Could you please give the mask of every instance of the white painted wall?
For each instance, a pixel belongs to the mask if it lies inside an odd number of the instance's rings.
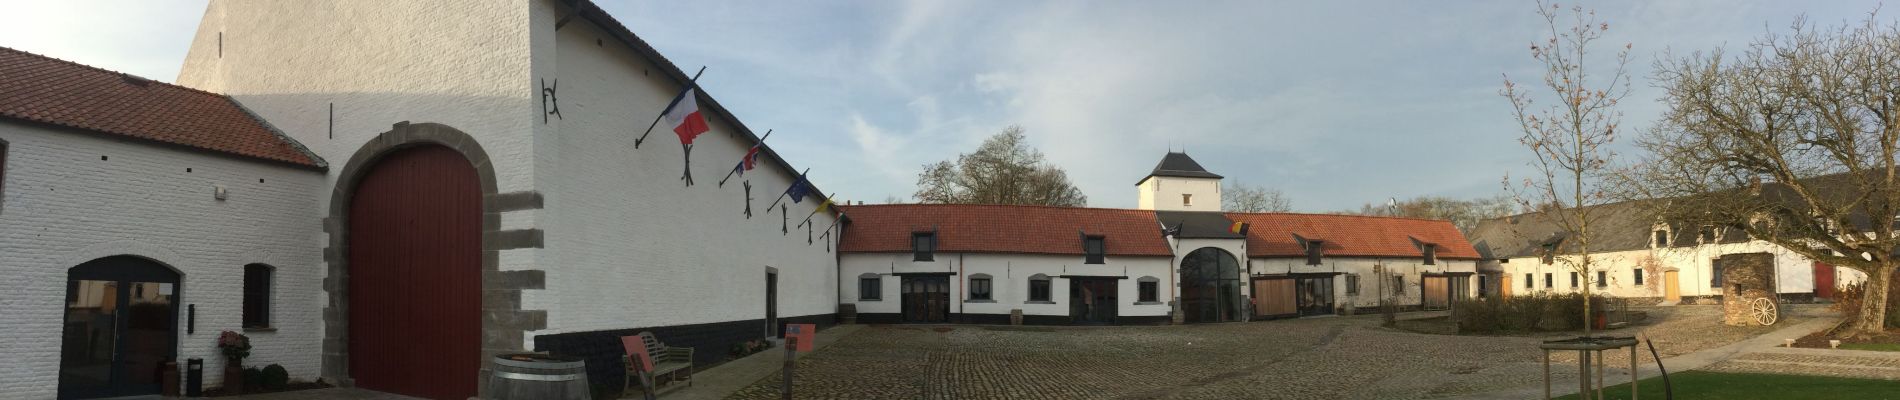
[[[1439,259],[1432,265],[1425,265],[1422,258],[1373,258],[1351,257],[1323,257],[1321,265],[1307,265],[1304,257],[1292,258],[1254,258],[1249,261],[1250,274],[1327,273],[1337,272],[1345,275],[1337,275],[1333,277],[1335,307],[1376,307],[1381,293],[1397,300],[1397,304],[1403,306],[1418,305],[1422,303],[1422,276],[1427,273],[1476,272],[1476,261]],[[1358,275],[1359,285],[1357,293],[1350,293],[1346,275]],[[1468,279],[1468,297],[1475,297],[1477,293],[1477,277]],[[1378,279],[1374,267],[1381,265],[1391,268],[1382,282]],[[1397,292],[1392,277],[1403,276],[1403,292]]]
[[[824,237],[807,244],[802,232],[780,233],[777,213],[767,213],[764,206],[790,183],[793,175],[768,163],[748,176],[754,188],[755,218],[744,219],[740,178],[721,188],[715,184],[745,149],[728,121],[712,120],[713,131],[699,137],[693,156],[698,187],[686,188],[680,183],[681,151],[674,136],[662,126],[639,151],[632,148],[632,134],[644,128],[679,88],[663,81],[655,67],[585,20],[576,19],[557,32],[553,26],[561,11],[554,1],[480,1],[441,3],[351,1],[271,3],[212,1],[178,80],[181,84],[229,94],[332,162],[341,165],[368,140],[398,121],[439,122],[473,135],[493,161],[499,192],[541,191],[544,209],[503,213],[501,229],[543,229],[545,248],[502,251],[500,270],[545,269],[547,289],[523,291],[523,308],[548,310],[548,330],[530,332],[523,345],[532,349],[535,334],[763,319],[766,268],[779,269],[780,317],[832,313],[836,305],[836,266]],[[561,116],[544,115],[542,80],[554,90]],[[809,201],[789,207],[795,225],[816,206]],[[328,203],[327,190],[306,213],[319,214]],[[819,229],[833,225],[830,214],[813,218]],[[747,251],[711,251],[746,245]],[[335,103],[334,130],[329,109]]]
[[[1069,280],[1060,278],[1063,274],[1128,278],[1117,282],[1117,314],[1123,316],[1166,316],[1170,310],[1166,302],[1170,258],[1164,257],[1106,256],[1103,264],[1085,264],[1082,256],[978,253],[935,253],[932,261],[914,261],[912,253],[846,253],[840,260],[841,303],[855,305],[859,313],[901,313],[900,278],[892,273],[951,272],[952,313],[989,314],[1007,315],[1019,308],[1026,315],[1069,316]],[[992,277],[992,302],[970,302],[967,287],[968,278],[977,274],[986,274]],[[1048,304],[1028,303],[1029,278],[1037,274],[1051,276],[1051,298]],[[881,300],[863,300],[859,292],[858,279],[865,274],[878,274],[881,285]],[[1155,277],[1158,282],[1157,302],[1139,304],[1138,281],[1143,277]]]
[[[60,366],[62,322],[68,268],[94,259],[116,255],[134,255],[155,260],[182,272],[181,304],[196,304],[196,333],[184,335],[185,307],[180,306],[179,358],[205,358],[207,372],[223,369],[215,344],[220,331],[241,329],[243,265],[261,262],[275,267],[271,306],[275,332],[246,332],[255,347],[246,365],[282,364],[294,378],[313,379],[319,374],[322,264],[320,220],[314,212],[319,194],[327,192],[320,172],[194,151],[181,150],[58,128],[0,122],[0,141],[8,142],[0,199],[0,274],[9,281],[0,291],[0,354],[8,354],[8,362],[0,364],[0,392],[11,398],[54,398]],[[213,199],[213,186],[227,187],[227,201]],[[206,373],[207,386],[221,385],[221,374]]]
[[[178,84],[226,94],[333,164],[322,185],[334,188],[343,165],[369,140],[401,121],[442,123],[471,135],[490,158],[499,193],[533,190],[535,171],[533,140],[540,135],[539,87],[530,73],[529,6],[520,1],[392,2],[354,0],[315,2],[270,2],[213,0],[209,3],[177,80]],[[541,249],[504,250],[498,263],[501,270],[545,268],[533,258]],[[502,230],[539,228],[534,211],[504,213]],[[315,202],[297,213],[319,218],[327,214],[331,193],[328,188],[310,196]],[[311,247],[322,249],[329,238],[322,236]],[[310,302],[326,299],[319,289]],[[321,226],[308,228],[321,236]]]
[[[1154,176],[1138,185],[1138,209],[1168,211],[1208,211],[1213,212],[1222,211],[1220,180],[1211,178],[1197,178]],[[1183,194],[1191,195],[1191,204],[1183,204]]]
[[[684,151],[664,121],[638,150],[632,143],[681,88],[665,77],[658,67],[588,21],[577,19],[555,32],[556,11],[545,2],[534,3],[534,79],[560,80],[559,100],[563,116],[544,125],[536,118],[534,187],[546,197],[546,208],[533,213],[536,224],[545,230],[545,246],[532,263],[548,268],[546,290],[523,291],[524,309],[548,310],[549,328],[529,335],[762,319],[765,315],[765,268],[777,268],[780,318],[835,313],[838,294],[835,237],[820,237],[836,221],[829,211],[811,217],[812,233],[798,226],[822,199],[808,198],[801,204],[785,200],[787,213],[765,208],[797,178],[795,172],[782,169],[767,155],[756,169],[719,187],[718,183],[752,145],[730,121],[717,118],[708,105],[700,105],[713,130],[697,137],[691,156],[695,187],[683,185]],[[747,181],[751,186],[753,217],[745,217]],[[822,181],[826,171],[813,171],[812,175]]]
[[[1741,243],[1712,244],[1658,249],[1645,249],[1592,254],[1592,271],[1603,270],[1610,279],[1605,288],[1592,288],[1592,292],[1598,292],[1617,297],[1663,297],[1661,272],[1646,274],[1643,285],[1636,285],[1633,270],[1652,263],[1661,268],[1674,268],[1678,270],[1681,296],[1715,296],[1723,293],[1711,285],[1714,260],[1726,254],[1767,253],[1774,255],[1779,293],[1810,293],[1814,292],[1813,260],[1766,241],[1750,241]],[[1550,265],[1543,264],[1538,257],[1513,258],[1500,264],[1512,278],[1513,294],[1528,293],[1523,280],[1526,273],[1532,274],[1536,281],[1532,290],[1560,293],[1580,292],[1582,288],[1572,289],[1569,285],[1569,275],[1574,269],[1562,260],[1578,260],[1577,256],[1562,256]],[[1837,288],[1863,280],[1865,275],[1852,269],[1835,267]],[[1543,276],[1549,272],[1555,280],[1554,287],[1546,289]],[[1579,278],[1579,286],[1585,281]]]

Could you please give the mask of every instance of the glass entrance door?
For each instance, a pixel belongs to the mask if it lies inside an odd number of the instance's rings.
[[[69,274],[63,331],[59,380],[59,398],[91,398],[159,394],[162,365],[176,356],[176,325],[177,275],[169,269],[146,260],[129,257],[113,257],[86,263],[72,269]]]
[[[901,280],[903,317],[905,322],[928,322],[937,323],[948,322],[949,293],[947,276],[905,276]]]
[[[1070,282],[1071,293],[1070,302],[1072,323],[1081,324],[1113,324],[1116,315],[1117,291],[1117,279],[1098,279],[1072,278]]]
[[[1298,314],[1303,316],[1332,314],[1334,305],[1333,286],[1332,277],[1302,278],[1296,279],[1296,286]]]

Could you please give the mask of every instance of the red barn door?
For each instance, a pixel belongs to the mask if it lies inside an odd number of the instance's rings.
[[[1818,298],[1833,298],[1835,289],[1835,271],[1834,267],[1828,264],[1817,261],[1813,263],[1814,287],[1814,296]]]
[[[348,268],[349,368],[357,387],[433,399],[464,399],[476,394],[481,342],[481,196],[477,174],[471,163],[457,152],[439,145],[400,150],[387,156],[364,174],[358,183],[349,210]]]

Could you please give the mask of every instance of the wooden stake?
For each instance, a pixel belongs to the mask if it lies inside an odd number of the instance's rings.
[[[796,351],[798,338],[789,336],[785,340],[785,357],[783,362],[781,391],[783,400],[790,400],[794,398],[792,393]]]

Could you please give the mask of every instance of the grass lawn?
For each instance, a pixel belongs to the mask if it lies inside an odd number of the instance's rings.
[[[1724,373],[1689,371],[1669,375],[1676,399],[1871,399],[1900,399],[1900,381],[1875,380],[1827,377],[1761,374]],[[1664,393],[1660,377],[1640,380],[1640,397],[1646,399],[1663,399]],[[1625,384],[1606,389],[1609,399],[1629,399],[1629,387]],[[1578,399],[1575,394],[1558,399]]]
[[[1851,350],[1891,351],[1900,351],[1900,344],[1890,343],[1845,343],[1840,345],[1840,349]]]

